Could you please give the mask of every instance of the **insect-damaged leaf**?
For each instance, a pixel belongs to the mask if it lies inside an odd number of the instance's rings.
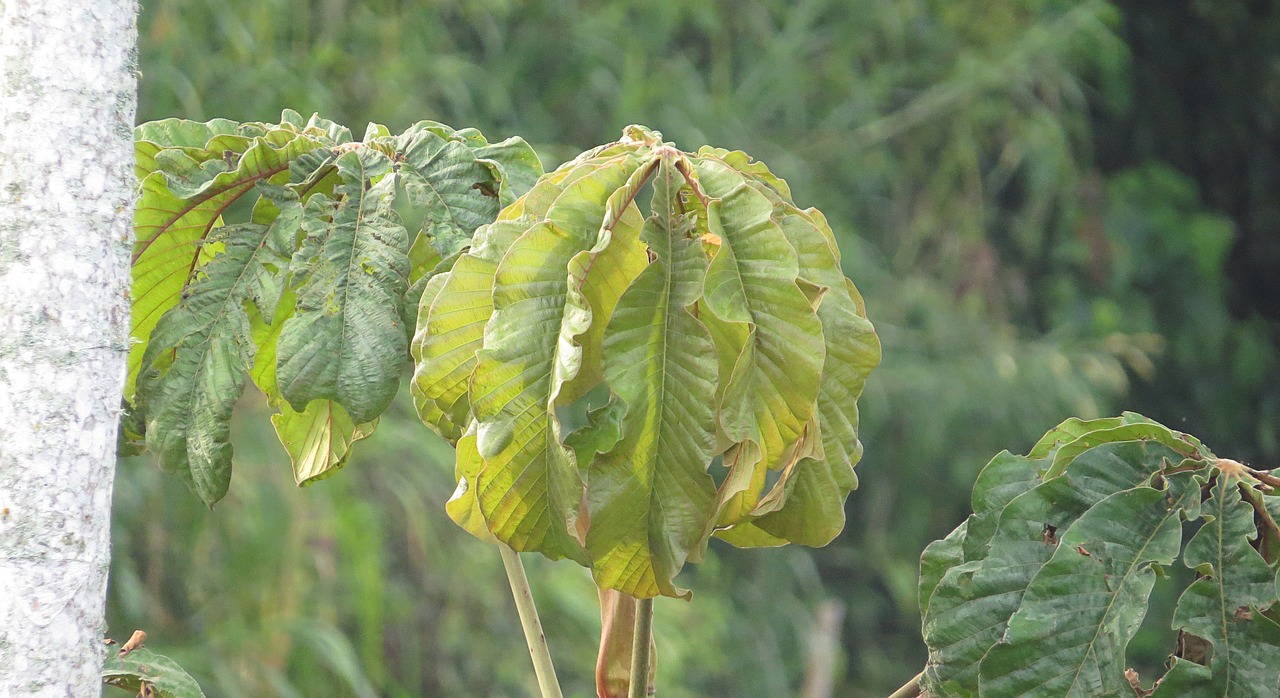
[[[1181,510],[1191,497],[1199,498],[1199,488],[1192,483],[1182,482],[1177,497],[1150,487],[1137,487],[1108,496],[1086,511],[1061,537],[1051,559],[1040,569],[1025,590],[1019,608],[1010,619],[1004,639],[989,651],[981,663],[980,693],[993,698],[1041,693],[1048,695],[1088,697],[1120,694],[1131,689],[1125,674],[1125,647],[1136,632],[1146,612],[1147,599],[1156,581],[1155,565],[1169,565],[1177,555],[1181,544]],[[1180,480],[1190,480],[1190,473],[1177,476]]]
[[[230,417],[245,384],[245,374],[252,362],[253,342],[246,304],[254,301],[263,286],[270,284],[267,263],[279,261],[268,245],[270,226],[242,224],[220,228],[212,239],[226,248],[200,269],[182,302],[163,317],[152,332],[142,364],[147,367],[140,377],[137,398],[146,415],[147,446],[158,454],[166,467],[184,473],[198,496],[210,507],[225,495],[231,474]]]
[[[1175,657],[1169,672],[1162,678],[1153,698],[1216,696],[1265,697],[1280,693],[1280,625],[1262,612],[1277,603],[1276,573],[1249,541],[1258,536],[1253,509],[1242,497],[1242,488],[1248,488],[1250,497],[1262,498],[1262,494],[1234,477],[1221,476],[1200,509],[1206,522],[1187,545],[1182,563],[1200,573],[1182,595],[1174,613],[1173,628],[1213,645],[1207,667],[1191,658]]]
[[[1088,510],[1108,496],[1150,482],[1167,463],[1182,463],[1183,455],[1155,441],[1125,440],[1102,443],[1075,456],[1061,475],[1043,481],[1011,499],[998,510],[982,509],[967,524],[966,538],[980,535],[988,540],[964,541],[965,561],[946,570],[931,595],[923,621],[923,633],[931,654],[925,676],[929,689],[943,695],[978,695],[978,666],[991,647],[1003,637],[1009,620],[1018,609],[1024,592],[1042,566],[1050,560],[1068,528]],[[1011,488],[988,479],[983,488],[1013,493],[1025,486],[1026,481],[1017,458],[997,461],[1011,465],[992,472],[1005,477]],[[994,527],[984,523],[991,512],[998,511]],[[992,502],[998,506],[1003,497],[998,494]],[[1040,462],[1026,460],[1027,469]]]
[[[304,239],[289,268],[298,299],[294,316],[285,321],[278,342],[277,380],[281,395],[300,412],[313,400],[330,399],[342,404],[355,422],[368,422],[386,410],[397,389],[402,362],[407,353],[407,334],[399,312],[399,303],[408,286],[408,235],[392,208],[395,186],[390,159],[378,152],[364,149],[342,155],[336,162],[344,183],[338,188],[341,200],[317,194],[307,202],[303,220]]]
[[[542,170],[530,147],[518,138],[490,145],[479,132],[423,122],[399,138],[372,124],[364,143],[353,143],[348,129],[325,119],[285,111],[279,125],[214,120],[205,124],[173,119],[137,127],[137,167],[143,195],[137,210],[133,300],[133,347],[126,396],[130,400],[125,448],[136,445],[147,423],[164,424],[150,442],[166,467],[185,472],[202,499],[211,504],[224,494],[231,462],[225,426],[248,371],[280,413],[272,418],[300,482],[314,480],[342,466],[353,442],[369,434],[394,391],[415,315],[421,290],[433,277],[448,270],[455,257],[442,257],[434,247],[436,230],[447,228],[451,246],[466,244],[473,228],[493,221],[500,202],[516,199]],[[420,246],[407,247],[400,212],[413,218]],[[248,261],[241,251],[254,246],[260,250]],[[209,305],[221,308],[213,319],[204,318]]]
[[[1195,439],[1128,412],[1119,419],[1069,420],[1047,434],[1025,458],[1001,453],[983,472],[974,491],[975,514],[943,541],[931,545],[922,559],[921,592],[925,639],[931,653],[924,683],[929,693],[940,696],[1125,696],[1134,694],[1164,696],[1270,696],[1280,688],[1280,628],[1265,612],[1278,602],[1274,570],[1250,541],[1274,527],[1269,518],[1280,503],[1258,486],[1253,472],[1232,461],[1220,460]],[[1198,576],[1181,597],[1173,624],[1182,635],[1167,674],[1157,679],[1152,693],[1126,666],[1125,648],[1143,619],[1156,573],[1180,554],[1184,521],[1204,521],[1181,555]]]

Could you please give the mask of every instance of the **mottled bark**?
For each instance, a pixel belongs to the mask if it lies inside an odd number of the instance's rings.
[[[124,375],[128,317],[127,287],[134,183],[131,132],[136,104],[135,31],[136,3],[132,0],[0,0],[0,696],[99,696],[104,608],[109,556],[109,521],[116,435]]]

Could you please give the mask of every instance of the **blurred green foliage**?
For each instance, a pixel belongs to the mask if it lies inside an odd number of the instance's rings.
[[[858,283],[884,344],[884,361],[861,400],[865,452],[845,534],[828,548],[741,552],[721,546],[682,582],[696,591],[693,603],[658,603],[660,696],[779,696],[799,693],[817,604],[835,598],[847,607],[835,696],[882,696],[918,671],[923,660],[914,589],[919,551],[965,517],[973,475],[1001,447],[1023,453],[1045,429],[1071,414],[1089,418],[1133,408],[1204,439],[1220,454],[1273,466],[1280,455],[1280,333],[1249,275],[1229,274],[1244,242],[1265,240],[1266,163],[1221,172],[1198,169],[1191,138],[1221,145],[1224,158],[1247,159],[1240,131],[1267,136],[1270,122],[1224,110],[1228,121],[1184,120],[1147,104],[1157,97],[1189,113],[1195,85],[1166,78],[1184,60],[1182,42],[1211,57],[1243,31],[1280,36],[1280,20],[1250,16],[1243,0],[1205,4],[1199,17],[1157,2],[878,0],[428,2],[324,0],[151,0],[140,17],[141,121],[173,116],[271,121],[286,107],[322,114],[354,128],[373,120],[399,130],[422,117],[530,140],[550,167],[638,122],[658,128],[687,150],[705,143],[747,150],[789,181],[799,203],[823,210],[840,236],[846,271]],[[515,696],[532,694],[532,676],[497,555],[449,523],[442,506],[452,489],[452,455],[400,404],[340,476],[297,491],[284,453],[246,426],[237,430],[237,475],[227,501],[210,514],[180,484],[141,459],[122,461],[118,483],[110,628],[145,627],[155,648],[182,662],[214,696]],[[598,620],[591,581],[575,566],[530,559],[530,572],[567,694],[589,696]],[[1253,192],[1252,208],[1231,205],[1232,176]],[[1251,85],[1226,79],[1217,88],[1240,104]],[[1276,41],[1250,50],[1274,62]]]

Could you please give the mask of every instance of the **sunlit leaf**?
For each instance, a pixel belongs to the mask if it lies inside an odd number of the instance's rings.
[[[768,198],[748,184],[743,176],[721,162],[707,158],[694,161],[700,183],[712,200],[708,209],[709,232],[721,240],[710,263],[706,281],[706,303],[719,320],[746,328],[745,340],[737,350],[732,373],[722,379],[724,386],[718,418],[727,437],[736,445],[724,460],[733,471],[722,490],[720,524],[732,524],[746,519],[758,503],[765,468],[783,468],[808,454],[819,435],[809,433],[810,418],[814,415],[826,351],[821,322],[808,298],[797,283],[799,268],[796,252],[772,216],[773,208]]]
[[[618,301],[603,337],[604,374],[616,398],[626,405],[619,442],[591,464],[588,500],[591,524],[587,539],[597,585],[640,598],[688,595],[671,582],[690,552],[705,534],[715,503],[715,486],[706,471],[712,456],[715,413],[706,396],[714,394],[717,374],[710,335],[691,310],[700,294],[707,264],[689,214],[680,213],[678,196],[682,178],[667,161],[657,171],[652,214],[641,235],[654,257]]]
[[[563,445],[555,409],[560,388],[577,373],[581,360],[581,348],[561,341],[562,333],[579,334],[590,324],[589,309],[568,306],[568,265],[574,256],[596,244],[608,194],[622,186],[638,163],[623,156],[568,185],[548,211],[546,220],[530,227],[511,246],[496,270],[493,294],[494,313],[487,325],[471,383],[471,405],[478,423],[478,450],[485,464],[476,481],[482,511],[494,535],[519,551],[538,550],[553,557],[570,557],[586,562],[577,527],[583,488],[572,452]]]

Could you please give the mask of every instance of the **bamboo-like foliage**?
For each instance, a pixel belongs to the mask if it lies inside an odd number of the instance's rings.
[[[1280,692],[1280,627],[1276,617],[1280,499],[1274,491],[1280,479],[1215,456],[1197,440],[1130,412],[1116,419],[1069,420],[1050,432],[1024,457],[1001,452],[985,467],[973,490],[974,514],[951,534],[927,547],[921,562],[920,592],[924,637],[930,652],[924,679],[930,695],[998,697],[1032,695],[1077,696],[1266,696]],[[1166,673],[1154,681],[1127,668],[1125,649],[1142,623],[1154,584],[1177,558],[1197,576],[1181,595],[1172,622],[1180,637]],[[1189,523],[1199,527],[1184,542]]]
[[[369,435],[396,392],[407,357],[418,298],[433,275],[451,264],[477,227],[490,222],[543,172],[533,149],[517,137],[491,145],[474,129],[456,130],[434,122],[420,122],[396,137],[375,123],[357,143],[346,128],[317,117],[306,120],[287,110],[279,124],[239,123],[220,119],[204,123],[173,119],[143,124],[137,128],[137,174],[140,184],[133,262],[131,348],[125,397],[130,407],[122,435],[127,449],[146,445],[167,469],[180,472],[209,507],[225,496],[231,473],[230,416],[250,377],[279,411],[271,420],[292,461],[299,484],[326,476],[344,464],[352,443]]]
[[[458,488],[447,509],[457,523],[479,537],[589,566],[599,586],[641,598],[688,595],[672,581],[687,561],[697,559],[713,534],[741,546],[824,545],[844,527],[843,500],[856,485],[853,467],[860,455],[857,401],[867,375],[879,360],[879,344],[855,287],[842,275],[833,234],[818,210],[797,208],[785,183],[740,152],[706,148],[690,155],[662,142],[660,134],[633,125],[617,143],[595,148],[547,175],[478,233],[450,271],[433,276],[423,292],[412,350],[417,364],[412,390],[422,420],[457,444]]]

